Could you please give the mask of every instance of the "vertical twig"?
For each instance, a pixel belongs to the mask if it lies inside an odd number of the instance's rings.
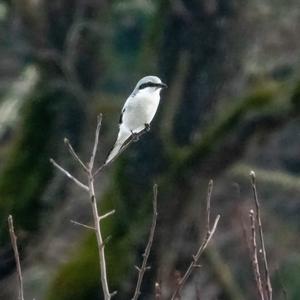
[[[24,300],[23,285],[22,273],[21,268],[20,260],[19,255],[17,244],[17,237],[14,231],[14,227],[12,214],[11,216],[10,214],[8,218],[8,222],[10,237],[12,246],[14,253],[16,265],[17,273],[18,277],[19,289],[19,294],[18,299],[20,300]]]
[[[207,247],[216,230],[220,217],[220,215],[217,215],[216,219],[215,219],[213,227],[212,226],[211,230],[209,224],[206,224],[206,229],[207,231],[205,237],[203,241],[198,249],[197,254],[193,255],[193,259],[186,271],[184,275],[180,280],[175,289],[171,297],[171,300],[174,300],[179,298],[180,297],[180,293],[183,287],[187,280],[190,276],[192,272],[195,268],[199,267],[199,260],[201,256]],[[210,222],[210,200],[213,186],[213,182],[211,179],[209,182],[207,196],[207,212],[206,210],[207,216],[207,222]]]
[[[272,287],[270,277],[266,252],[262,226],[260,211],[260,207],[256,186],[256,178],[255,173],[256,172],[252,171],[250,173],[252,189],[255,202],[256,210],[256,215],[258,226],[260,240],[262,248],[263,262],[264,267],[265,271],[266,285],[268,300],[272,300]]]
[[[256,230],[255,221],[254,211],[251,209],[249,213],[251,228],[251,246],[249,246],[251,259],[252,264],[257,287],[260,297],[261,300],[264,300],[264,292],[262,284],[260,270],[257,255]]]
[[[147,245],[143,254],[143,259],[142,266],[140,267],[135,266],[138,271],[138,278],[136,286],[132,300],[137,300],[142,292],[140,290],[144,274],[147,269],[150,269],[147,266],[148,257],[149,257],[153,241],[157,220],[157,214],[158,216],[157,207],[157,195],[158,189],[156,184],[154,184],[153,189],[153,214],[152,223],[149,236]]]
[[[97,119],[97,125],[95,135],[94,145],[89,164],[88,165],[88,180],[89,194],[92,207],[93,217],[96,236],[98,249],[99,258],[99,262],[101,277],[101,281],[105,300],[110,300],[111,296],[108,285],[106,265],[105,254],[105,245],[102,237],[100,225],[100,221],[94,187],[94,178],[93,173],[94,163],[96,155],[99,139],[99,134],[101,126],[102,120],[102,114]]]
[[[155,285],[155,300],[159,300],[163,299],[161,297],[161,287],[159,282],[156,282]]]
[[[97,122],[97,127],[96,127],[94,143],[92,152],[88,166],[85,165],[76,153],[67,138],[64,143],[67,145],[68,149],[75,161],[77,161],[81,166],[83,170],[87,175],[88,183],[88,187],[77,179],[52,159],[49,160],[54,166],[68,177],[74,181],[77,185],[88,192],[92,209],[92,213],[93,217],[94,227],[91,227],[84,225],[84,227],[90,228],[95,230],[98,252],[99,260],[100,274],[101,284],[105,300],[110,300],[115,293],[115,292],[111,294],[109,291],[107,275],[105,255],[105,242],[106,242],[103,238],[101,233],[100,220],[113,214],[114,211],[108,213],[103,216],[99,216],[95,193],[94,184],[94,175],[93,177],[94,164],[99,140],[99,136],[102,120],[102,115],[99,115]]]
[[[210,210],[211,196],[213,188],[213,181],[212,179],[209,181],[208,188],[206,203],[206,214],[207,218],[206,231],[208,235],[210,232]]]

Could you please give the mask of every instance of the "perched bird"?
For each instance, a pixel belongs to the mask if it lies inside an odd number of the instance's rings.
[[[147,76],[139,80],[131,95],[127,99],[122,109],[119,121],[119,131],[117,139],[113,147],[106,160],[105,164],[109,163],[119,152],[124,144],[130,136],[137,134],[145,129],[150,130],[150,124],[157,110],[160,100],[160,90],[167,87],[167,85],[163,83],[159,77],[155,76]]]

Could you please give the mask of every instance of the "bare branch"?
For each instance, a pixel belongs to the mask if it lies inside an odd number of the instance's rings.
[[[110,216],[115,213],[115,210],[113,210],[99,217],[99,221],[100,221]]]
[[[66,143],[70,152],[75,160],[80,164],[83,169],[87,174],[88,186],[82,183],[54,161],[53,159],[49,159],[51,163],[62,172],[69,178],[73,180],[76,184],[85,190],[89,192],[90,201],[92,208],[94,227],[88,226],[75,221],[70,221],[73,223],[84,227],[90,229],[94,230],[96,236],[98,252],[99,259],[100,275],[101,283],[100,285],[102,288],[105,300],[110,300],[113,295],[116,294],[115,292],[111,294],[109,291],[107,276],[105,256],[105,248],[106,242],[111,238],[109,237],[103,241],[100,225],[100,220],[105,218],[114,213],[114,210],[100,217],[98,211],[97,203],[95,193],[94,185],[93,168],[97,150],[102,119],[102,115],[100,114],[97,120],[97,125],[95,135],[95,139],[93,149],[90,160],[87,167],[80,159],[67,139],[65,139],[65,143]]]
[[[74,220],[70,220],[71,223],[85,228],[88,229],[95,230],[95,228],[85,224],[78,222]]]
[[[96,155],[99,139],[99,135],[102,122],[102,114],[99,114],[97,118],[97,125],[95,134],[95,138],[93,150],[89,164],[89,168],[91,172],[92,172]]]
[[[147,245],[145,251],[143,255],[143,260],[142,265],[139,269],[137,266],[138,274],[138,278],[134,294],[132,298],[132,300],[137,300],[141,294],[140,290],[143,278],[145,271],[150,268],[148,266],[147,268],[147,263],[148,259],[151,249],[154,237],[155,230],[157,221],[157,214],[158,216],[157,209],[157,195],[158,189],[156,184],[154,184],[153,189],[153,214],[152,223],[149,236]]]
[[[14,230],[13,218],[12,215],[9,215],[8,220],[9,231],[11,240],[12,247],[14,252],[15,259],[17,271],[19,286],[19,294],[18,299],[20,300],[24,300],[23,283],[21,267],[18,249],[17,242],[17,237]]]
[[[210,208],[211,196],[213,188],[213,181],[212,178],[209,182],[208,187],[207,197],[206,201],[207,205],[206,207],[207,223],[207,232],[209,235],[210,229]]]
[[[252,189],[255,202],[256,210],[256,216],[258,225],[259,233],[260,240],[262,248],[263,261],[265,272],[266,282],[266,286],[267,290],[268,300],[272,300],[272,287],[271,283],[269,270],[266,252],[262,226],[260,211],[260,206],[257,193],[256,184],[256,178],[255,173],[256,172],[252,171],[250,173]]]
[[[107,245],[110,240],[111,240],[112,236],[110,234],[109,236],[105,238],[101,246],[101,248],[102,248]]]
[[[220,217],[218,214],[211,229],[210,228],[209,224],[206,224],[207,231],[205,237],[203,241],[198,249],[197,254],[193,255],[193,259],[182,278],[180,280],[176,286],[175,290],[171,296],[171,300],[174,300],[180,298],[180,293],[183,287],[187,280],[190,276],[194,269],[199,267],[199,260],[201,256],[207,247],[216,230]],[[213,183],[211,179],[208,186],[207,200],[206,198],[207,204],[207,213],[209,216],[207,216],[207,222],[210,222],[210,200],[212,191]]]
[[[160,297],[162,296],[161,293],[161,288],[159,282],[156,282],[155,285],[155,300],[159,300],[163,299]]]
[[[134,134],[136,135],[131,135],[128,139],[124,144],[116,156],[110,161],[106,164],[107,163],[102,164],[93,174],[94,178],[106,167],[116,160],[130,145],[131,143],[136,141],[144,134],[150,130],[147,128],[146,128],[141,131],[142,132],[136,133]]]
[[[98,250],[99,259],[100,271],[101,282],[105,300],[109,300],[111,299],[111,295],[109,291],[108,283],[106,266],[105,253],[105,244],[103,240],[101,232],[100,223],[99,221],[100,219],[98,211],[97,202],[95,197],[94,184],[92,172],[93,163],[90,163],[89,166],[89,172],[88,176],[89,184],[89,192],[93,215],[94,224],[96,235]],[[92,162],[92,158],[91,161]]]
[[[75,151],[67,138],[64,138],[64,142],[67,146],[69,151],[75,160],[76,161],[79,163],[85,172],[88,172],[88,169],[86,165],[84,164]]]
[[[77,185],[87,191],[89,191],[89,190],[88,186],[87,186],[81,182],[72,175],[66,170],[57,163],[56,162],[55,160],[51,158],[50,160],[50,164],[51,163],[59,170],[63,173],[69,178],[74,181]]]
[[[259,265],[257,255],[256,230],[255,221],[254,211],[251,209],[249,213],[250,220],[251,226],[251,239],[252,249],[250,245],[250,252],[251,260],[252,264],[257,287],[260,297],[261,300],[264,300],[264,294],[261,277]]]

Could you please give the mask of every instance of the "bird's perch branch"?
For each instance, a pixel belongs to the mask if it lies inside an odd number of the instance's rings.
[[[262,226],[260,210],[260,205],[257,192],[256,185],[256,178],[255,173],[256,172],[252,171],[250,172],[252,191],[253,189],[253,193],[256,209],[256,220],[257,220],[259,236],[262,250],[263,262],[265,274],[266,283],[266,287],[268,298],[268,300],[272,300],[272,287],[271,283],[269,270],[266,252]]]
[[[150,267],[147,267],[147,263],[150,253],[154,237],[155,230],[157,221],[157,214],[158,216],[157,207],[157,193],[158,189],[156,183],[153,187],[153,214],[152,223],[149,236],[147,245],[144,253],[143,254],[143,261],[141,267],[136,267],[138,271],[138,278],[134,294],[132,298],[132,300],[137,300],[139,297],[141,293],[140,291],[143,278],[145,271]]]
[[[118,153],[112,160],[107,163],[102,164],[93,174],[94,178],[105,168],[113,162],[129,147],[132,142],[134,142],[138,141],[140,137],[144,134],[149,131],[149,128],[146,128],[144,129],[138,133],[135,133],[135,135],[131,135],[128,139],[124,144]]]
[[[193,255],[193,259],[182,278],[181,277],[176,287],[176,288],[171,297],[171,300],[174,300],[179,298],[180,297],[180,293],[186,282],[195,268],[199,267],[199,260],[201,256],[207,247],[216,230],[220,217],[220,215],[217,215],[212,228],[210,230],[210,202],[213,185],[213,181],[211,179],[208,186],[207,199],[206,198],[207,205],[206,209],[207,217],[207,223],[206,225],[207,231],[203,241],[198,249],[197,254]]]
[[[24,300],[23,283],[21,267],[18,249],[17,242],[17,237],[14,230],[13,218],[10,214],[8,218],[8,222],[10,237],[12,246],[14,253],[18,278],[19,288],[19,294],[18,299],[20,300]]]
[[[105,300],[111,299],[111,294],[109,291],[107,276],[106,266],[105,253],[105,245],[102,237],[100,225],[100,221],[94,187],[94,183],[93,168],[99,140],[99,136],[102,120],[102,115],[99,115],[97,122],[97,125],[95,135],[94,145],[93,149],[88,168],[88,186],[90,199],[92,207],[93,217],[96,236],[98,248],[99,259],[101,278],[102,287],[104,295]]]
[[[97,122],[97,127],[96,127],[94,143],[92,153],[88,165],[86,166],[79,157],[70,143],[68,139],[65,138],[64,141],[69,151],[76,162],[78,162],[87,176],[88,186],[82,183],[52,159],[49,160],[55,167],[83,189],[88,192],[92,209],[93,217],[94,227],[89,226],[73,221],[74,224],[82,226],[86,228],[94,230],[96,235],[98,251],[100,271],[101,283],[102,288],[104,297],[105,300],[110,300],[115,293],[110,293],[109,291],[107,275],[105,255],[105,241],[102,236],[101,232],[100,221],[101,220],[113,214],[116,211],[112,211],[102,216],[99,215],[98,210],[94,186],[94,164],[96,156],[98,145],[99,140],[99,136],[102,120],[102,115],[99,115]]]

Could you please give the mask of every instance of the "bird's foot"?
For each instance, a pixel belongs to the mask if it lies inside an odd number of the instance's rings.
[[[150,124],[146,123],[145,124],[144,123],[146,132],[149,132],[150,130]]]
[[[138,133],[136,133],[132,131],[131,130],[131,134],[132,140],[133,142],[137,142],[139,140],[139,136]]]

